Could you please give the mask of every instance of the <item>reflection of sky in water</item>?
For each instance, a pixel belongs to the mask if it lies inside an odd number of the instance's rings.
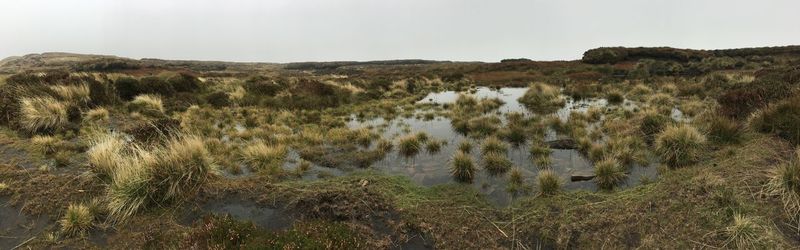
[[[438,153],[430,154],[423,148],[417,156],[408,158],[401,156],[394,150],[382,160],[374,163],[373,168],[407,176],[417,183],[427,186],[451,182],[452,180],[449,170],[449,161],[461,140],[470,140],[473,144],[472,155],[478,168],[477,175],[472,185],[485,194],[493,201],[500,204],[507,204],[510,198],[506,190],[508,173],[496,177],[490,176],[480,166],[480,141],[466,137],[453,131],[448,118],[440,117],[427,121],[412,116],[411,118],[399,118],[389,121],[380,118],[359,122],[353,119],[347,124],[352,128],[371,127],[379,128],[382,124],[389,123],[382,135],[384,138],[391,139],[403,134],[403,126],[408,126],[412,134],[423,131],[436,138],[447,142]],[[572,172],[591,173],[593,169],[591,163],[580,153],[575,150],[553,150],[551,156],[552,168],[564,181],[564,189],[581,189],[596,190],[594,181],[569,182]],[[473,94],[478,98],[499,98],[506,103],[500,108],[501,113],[520,112],[531,115],[517,100],[525,92],[527,88],[504,88],[497,90],[481,87]],[[508,158],[523,171],[527,184],[532,184],[539,169],[528,156],[528,145],[522,145],[512,148],[508,151]],[[605,107],[608,103],[603,99],[575,101],[567,100],[566,106],[555,113],[563,120],[567,119],[571,111],[585,112],[590,106]],[[454,103],[459,93],[451,91],[428,94],[420,103]],[[638,183],[641,175],[655,177],[655,166],[646,168],[634,166],[629,168],[631,172],[629,181],[631,185]],[[632,108],[636,105],[625,101],[624,108]]]

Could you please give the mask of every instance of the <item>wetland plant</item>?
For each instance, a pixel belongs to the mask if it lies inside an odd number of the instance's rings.
[[[399,153],[405,157],[412,157],[419,153],[421,146],[421,141],[417,135],[407,135],[400,138],[397,145]]]
[[[469,154],[471,151],[473,147],[473,144],[468,140],[464,140],[460,141],[458,146],[458,150],[467,154]]]
[[[560,96],[560,91],[555,87],[542,83],[535,83],[530,85],[528,89],[523,96],[517,100],[529,109],[536,112],[546,113],[563,106],[565,102]]]
[[[497,175],[502,174],[506,172],[511,168],[513,164],[508,158],[505,153],[490,152],[492,153],[483,154],[482,159],[483,168],[488,172],[493,175]]]
[[[600,189],[608,190],[612,189],[621,183],[627,178],[627,174],[624,168],[615,160],[611,158],[607,158],[602,160],[595,163],[594,170],[595,177],[594,180]]]
[[[275,173],[279,172],[288,152],[287,148],[282,145],[269,145],[262,142],[257,142],[242,149],[241,155],[242,161],[253,169],[260,172],[263,171],[267,173]]]
[[[464,182],[471,183],[475,175],[476,169],[473,158],[469,155],[459,151],[458,151],[451,157],[451,166],[450,170],[451,174],[456,181],[460,182]]]
[[[508,149],[508,145],[504,142],[496,137],[492,136],[485,139],[484,140],[481,146],[481,153],[484,155],[491,153],[506,154],[506,153]]]
[[[690,125],[683,124],[681,125],[673,125],[666,128],[660,133],[656,139],[655,145],[655,149],[657,153],[666,164],[672,167],[679,167],[688,165],[697,161],[701,154],[706,142],[706,137]]]
[[[560,190],[563,183],[559,176],[552,170],[543,170],[538,173],[536,180],[536,187],[540,195],[545,196],[551,196],[557,194]]]
[[[429,139],[426,144],[426,150],[429,154],[433,154],[437,153],[441,150],[442,146],[446,144],[446,142],[442,140],[433,139]]]

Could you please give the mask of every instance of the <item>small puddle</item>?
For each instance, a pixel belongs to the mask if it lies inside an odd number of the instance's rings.
[[[275,231],[284,230],[290,228],[294,221],[293,217],[283,210],[278,208],[271,208],[259,205],[252,201],[248,201],[239,199],[222,199],[209,202],[200,206],[200,210],[206,213],[216,214],[221,215],[228,214],[237,220],[250,221],[260,228],[270,231]],[[182,220],[187,222],[196,220],[198,217],[192,217]]]
[[[21,213],[21,211],[11,206],[7,198],[0,198],[0,249],[11,249],[43,232],[48,223],[48,219],[44,217],[31,218]]]

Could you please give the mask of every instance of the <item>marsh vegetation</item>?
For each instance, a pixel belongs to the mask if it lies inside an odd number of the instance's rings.
[[[175,248],[234,249],[243,247],[376,249],[397,248],[594,248],[600,244],[612,248],[789,248],[797,242],[796,226],[800,221],[800,156],[797,151],[800,102],[796,47],[731,52],[604,48],[587,51],[583,61],[557,62],[509,61],[498,63],[429,62],[423,63],[363,63],[249,64],[198,62],[166,63],[156,60],[136,60],[78,55],[69,63],[57,63],[60,53],[20,57],[13,68],[0,65],[0,153],[3,157],[0,166],[0,248],[24,245],[33,248]],[[126,62],[124,68],[86,66],[91,64],[114,65],[115,59]]]

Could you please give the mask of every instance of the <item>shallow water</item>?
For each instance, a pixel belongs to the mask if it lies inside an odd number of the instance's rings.
[[[406,158],[394,150],[382,160],[374,163],[371,167],[393,174],[406,175],[419,184],[427,186],[453,182],[449,169],[449,161],[461,140],[470,140],[473,145],[472,155],[478,167],[478,173],[472,185],[486,195],[490,200],[499,205],[507,205],[512,198],[506,190],[508,183],[506,174],[491,176],[480,167],[480,140],[476,140],[457,133],[452,128],[449,118],[439,116],[432,120],[421,119],[416,116],[408,118],[398,118],[389,121],[379,118],[363,121],[352,119],[347,125],[352,128],[387,126],[381,133],[384,138],[391,139],[403,134],[410,129],[411,133],[425,132],[432,137],[447,142],[439,152],[431,154],[424,151],[424,147],[418,155]],[[593,190],[597,188],[593,181],[583,181],[573,182],[569,181],[572,173],[593,173],[593,167],[589,160],[576,150],[562,150],[554,149],[551,155],[552,168],[565,182],[564,188],[568,190],[580,189]],[[474,95],[479,98],[499,98],[506,103],[499,108],[500,113],[519,112],[532,116],[517,99],[523,95],[528,88],[503,88],[496,90],[485,88],[478,88]],[[521,171],[530,185],[540,169],[528,158],[528,144],[511,148],[507,153],[509,158]],[[588,99],[577,101],[567,100],[566,105],[554,113],[565,122],[572,111],[585,112],[591,107],[603,108],[609,105],[605,99]],[[656,176],[655,166],[646,167],[634,166],[629,168],[630,172],[628,181],[621,186],[638,185],[642,176],[652,178]],[[447,91],[430,94],[417,103],[435,103],[442,104],[455,102],[459,92]],[[632,109],[636,107],[635,103],[627,101],[620,106],[626,109]],[[545,140],[553,140],[560,137],[550,130]]]
[[[0,198],[0,249],[11,249],[39,234],[43,231],[48,224],[48,220],[44,216],[33,218],[25,215],[18,209],[10,205],[8,198]]]

